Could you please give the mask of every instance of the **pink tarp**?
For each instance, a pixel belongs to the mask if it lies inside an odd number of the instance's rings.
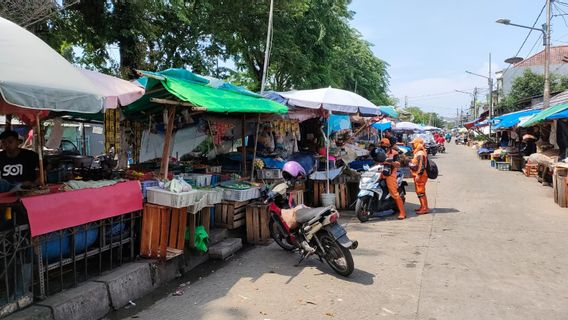
[[[105,187],[79,190],[22,198],[22,202],[27,211],[32,236],[38,236],[51,232],[84,224],[136,211],[142,210],[143,200],[139,181],[129,181]]]
[[[99,92],[105,97],[104,108],[107,109],[113,109],[119,106],[125,106],[137,100],[144,95],[145,90],[141,87],[131,82],[122,79],[97,72],[84,69],[79,69],[83,75],[87,77],[94,85],[98,92]]]

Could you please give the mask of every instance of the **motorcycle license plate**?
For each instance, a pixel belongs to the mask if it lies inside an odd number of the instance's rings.
[[[345,235],[347,233],[345,229],[340,225],[336,223],[332,225],[331,225],[329,229],[328,230],[333,236],[336,239],[338,239]]]

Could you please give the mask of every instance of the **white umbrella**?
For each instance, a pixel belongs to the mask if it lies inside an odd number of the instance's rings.
[[[119,106],[125,106],[137,100],[143,96],[145,92],[145,89],[134,83],[115,77],[94,71],[83,69],[78,70],[91,81],[97,90],[101,92],[105,98],[104,107],[106,109],[114,109]]]
[[[92,82],[70,63],[40,39],[25,29],[0,16],[0,95],[5,102],[10,105],[29,109],[89,113],[97,113],[103,109],[103,98],[101,93],[93,86]]]
[[[288,100],[288,104],[293,106],[314,109],[322,108],[329,111],[354,114],[358,112],[376,115],[380,114],[380,108],[365,98],[355,93],[341,89],[331,88],[320,88],[321,89],[291,91],[280,93],[281,96]]]
[[[293,106],[314,109],[322,108],[329,111],[329,113],[336,112],[355,114],[359,112],[363,114],[380,115],[380,108],[375,105],[370,101],[363,97],[355,93],[349,91],[328,87],[330,88],[324,88],[309,90],[303,90],[280,93],[282,97],[288,100],[288,104]],[[327,164],[326,168],[327,184],[327,193],[329,193],[329,140],[326,136],[326,152]]]
[[[413,131],[422,130],[422,128],[420,125],[409,122],[399,122],[397,123],[396,124],[394,130],[405,131]]]

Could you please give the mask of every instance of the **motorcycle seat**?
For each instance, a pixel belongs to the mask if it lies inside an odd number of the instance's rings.
[[[316,208],[311,208],[299,209],[296,213],[296,221],[301,224],[309,221],[319,216],[323,215],[323,214],[332,209],[329,207],[320,207]]]

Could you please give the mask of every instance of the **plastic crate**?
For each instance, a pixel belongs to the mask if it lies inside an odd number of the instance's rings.
[[[152,187],[156,187],[159,185],[159,181],[155,180],[148,180],[144,181],[140,181],[141,189],[143,196],[143,198],[147,198],[147,189]]]
[[[224,200],[233,201],[245,201],[258,198],[260,197],[260,192],[258,188],[251,188],[249,189],[241,190],[229,189],[225,189],[223,193],[223,198]]]
[[[509,171],[511,170],[511,166],[510,163],[506,162],[495,162],[495,163],[497,170],[504,171]]]
[[[222,167],[220,166],[208,166],[206,169],[206,173],[221,173]]]
[[[187,207],[191,205],[195,204],[196,200],[199,200],[202,193],[201,191],[193,190],[188,192],[176,193],[171,192],[157,187],[151,187],[147,189],[147,202],[154,204],[162,205],[167,207],[180,208]]]
[[[183,177],[188,183],[197,187],[202,187],[211,186],[212,179],[212,175],[206,174],[184,174]]]
[[[282,170],[278,169],[262,169],[257,171],[258,177],[260,179],[281,179],[282,177]]]

